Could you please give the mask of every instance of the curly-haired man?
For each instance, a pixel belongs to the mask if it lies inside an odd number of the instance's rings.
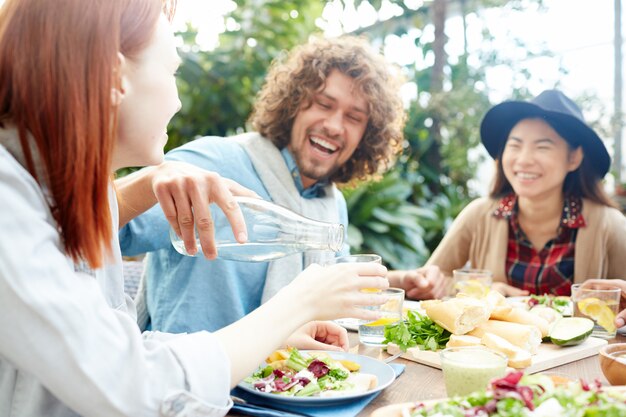
[[[165,159],[187,162],[234,180],[254,191],[261,197],[288,207],[308,217],[329,222],[340,222],[347,226],[347,212],[345,200],[334,184],[367,179],[383,172],[392,164],[402,145],[405,114],[400,96],[401,76],[361,38],[342,37],[333,39],[316,39],[298,47],[272,64],[263,87],[257,98],[250,122],[255,131],[229,138],[206,137],[195,140],[169,153]],[[167,221],[158,205],[126,226],[119,232],[123,253],[129,255],[148,252],[145,275],[145,295],[152,329],[171,332],[212,331],[230,324],[256,308],[292,279],[311,262],[325,262],[322,254],[294,255],[267,263],[251,263],[180,256],[169,243]]]

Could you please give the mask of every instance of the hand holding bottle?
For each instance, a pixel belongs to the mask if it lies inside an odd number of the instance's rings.
[[[214,224],[209,207],[210,203],[216,203],[225,214],[232,228],[233,233],[239,243],[244,243],[247,239],[247,229],[240,209],[233,196],[240,195],[258,198],[257,194],[233,181],[222,177],[215,172],[207,171],[189,164],[175,161],[167,161],[157,167],[152,175],[152,187],[154,194],[161,205],[166,218],[178,236],[182,237],[186,251],[193,254],[197,253],[195,230],[197,230],[203,254],[210,259],[214,259],[217,254],[214,236]]]
[[[263,262],[310,250],[324,250],[337,252],[341,249],[344,235],[343,225],[324,222],[311,219],[298,214],[282,206],[257,198],[237,196],[233,198],[237,204],[244,219],[247,230],[247,241],[244,245],[236,237],[229,226],[230,219],[214,208],[213,214],[215,237],[214,242],[218,250],[218,256],[224,259],[253,262]],[[173,229],[170,229],[170,238],[173,246],[179,253],[189,256],[196,256],[186,251],[186,244]]]
[[[303,309],[309,309],[310,319],[321,320],[330,320],[345,317],[352,317],[367,320],[375,320],[380,318],[380,313],[372,310],[366,310],[360,307],[381,305],[386,302],[386,296],[379,293],[369,292],[363,292],[363,288],[374,288],[378,290],[383,290],[389,287],[389,282],[385,277],[387,270],[383,265],[372,263],[347,263],[327,266],[323,267],[316,264],[311,265],[298,275],[293,282],[281,290],[275,297],[287,297],[289,301],[298,300]]]

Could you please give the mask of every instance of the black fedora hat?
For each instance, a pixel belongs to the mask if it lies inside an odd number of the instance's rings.
[[[558,90],[546,90],[529,102],[521,101],[506,101],[491,108],[482,119],[480,130],[482,142],[490,155],[495,159],[499,157],[511,130],[520,120],[528,118],[542,118],[562,137],[573,147],[583,146],[584,158],[588,158],[595,173],[601,178],[609,171],[611,161],[605,145],[597,134],[585,121],[581,111],[575,103]]]

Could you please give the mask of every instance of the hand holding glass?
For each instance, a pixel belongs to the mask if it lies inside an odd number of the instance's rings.
[[[375,263],[382,264],[382,260],[380,256],[375,254],[358,254],[354,255],[350,255],[340,256],[333,259],[327,263],[327,265],[345,263],[354,263],[371,262]],[[351,329],[356,330],[360,322],[360,319],[350,318],[344,318],[335,320],[336,323],[347,328]],[[360,291],[367,292],[373,292],[377,293],[380,291],[377,289],[373,289],[365,288]]]

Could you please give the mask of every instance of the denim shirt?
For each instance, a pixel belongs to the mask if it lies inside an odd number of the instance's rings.
[[[322,180],[317,182],[307,189],[304,188],[299,170],[293,157],[286,146],[280,152],[284,159],[288,169],[291,174],[297,189],[303,198],[312,198],[323,197],[325,192],[324,188],[329,184],[329,180]]]
[[[241,262],[218,259],[210,261],[201,256],[197,257],[182,256],[174,250],[169,239],[169,226],[158,204],[120,229],[121,254],[130,256],[148,252],[146,263],[147,303],[152,329],[176,333],[203,330],[213,331],[229,325],[260,306],[268,263]],[[168,153],[166,160],[184,161],[208,170],[218,172],[221,176],[232,179],[255,192],[263,199],[271,200],[266,188],[259,178],[245,150],[238,144],[221,137],[204,137],[191,142]],[[285,160],[303,197],[315,198],[323,187],[316,185],[305,190],[301,186],[300,175],[293,159],[287,150],[283,149],[282,154]],[[347,231],[347,210],[345,200],[340,195],[337,201],[340,221]],[[349,254],[349,247],[345,243],[341,254]]]

